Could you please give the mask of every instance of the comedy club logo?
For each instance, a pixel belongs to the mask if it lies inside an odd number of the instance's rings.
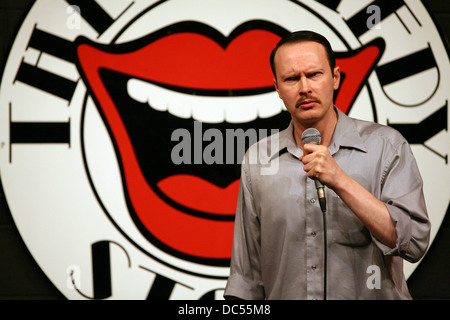
[[[135,0],[91,1],[39,0],[31,7],[14,41],[2,77],[0,97],[1,180],[7,203],[21,236],[33,257],[54,285],[69,299],[221,299],[228,274],[242,154],[250,143],[287,127],[290,117],[274,89],[269,62],[269,53],[280,38],[292,30],[311,29],[323,34],[331,41],[344,79],[335,97],[335,104],[347,115],[388,125],[398,129],[410,142],[425,182],[424,190],[435,236],[448,207],[449,154],[448,111],[450,65],[446,48],[427,10],[420,1],[330,1],[192,0],[148,1]],[[408,277],[415,266],[407,264],[405,268]]]

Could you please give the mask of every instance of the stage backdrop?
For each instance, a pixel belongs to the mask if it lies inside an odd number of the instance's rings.
[[[228,274],[241,160],[247,145],[287,126],[290,118],[274,88],[268,57],[279,38],[292,30],[309,29],[320,32],[330,39],[344,78],[335,97],[336,106],[350,116],[391,126],[399,130],[410,143],[421,171],[434,240],[448,210],[450,172],[448,157],[450,147],[448,105],[450,94],[450,65],[445,43],[427,9],[420,0],[359,1],[191,0],[145,1],[138,0],[90,1],[41,0],[33,4],[23,21],[10,50],[3,72],[0,93],[0,171],[4,197],[18,231],[33,258],[56,288],[68,299],[221,299]],[[418,264],[405,264],[405,273],[410,278]]]

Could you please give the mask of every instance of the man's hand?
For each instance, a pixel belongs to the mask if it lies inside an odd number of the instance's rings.
[[[329,188],[334,189],[334,188],[342,175],[345,174],[335,161],[331,155],[327,147],[322,145],[309,144],[305,144],[303,147],[304,155],[298,159],[303,162],[304,166],[303,168],[306,173],[308,177],[317,179]]]

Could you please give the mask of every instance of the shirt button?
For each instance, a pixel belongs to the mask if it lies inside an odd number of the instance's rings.
[[[315,201],[315,198],[311,198],[310,201],[310,203],[315,203],[316,199]]]
[[[314,232],[311,232],[311,236],[315,237],[316,236],[316,232],[312,231]]]
[[[316,270],[317,266],[316,268],[316,265],[313,265],[311,268],[314,270]]]

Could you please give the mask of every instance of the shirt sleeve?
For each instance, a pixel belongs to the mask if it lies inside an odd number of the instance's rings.
[[[225,297],[232,296],[248,300],[264,299],[265,295],[261,277],[260,260],[260,225],[255,209],[253,196],[251,190],[251,184],[248,170],[249,166],[243,162],[241,169],[241,178],[235,219],[235,223],[232,254],[230,268],[230,275],[228,279],[224,294]]]
[[[428,216],[423,191],[423,182],[415,159],[408,143],[404,141],[388,162],[385,168],[382,184],[381,196],[380,200],[384,202],[394,223],[397,234],[397,240],[395,248],[390,248],[374,238],[375,242],[385,255],[392,255],[399,256],[410,262],[416,262],[420,260],[425,253],[429,243],[431,225]]]

